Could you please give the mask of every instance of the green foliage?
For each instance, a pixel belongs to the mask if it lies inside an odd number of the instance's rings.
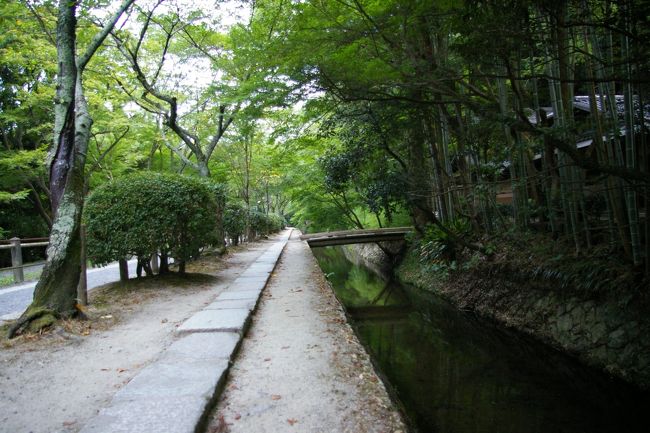
[[[232,239],[234,244],[237,245],[241,236],[243,235],[246,228],[247,214],[245,206],[241,203],[235,202],[228,202],[225,208],[223,222],[225,234]]]
[[[459,247],[455,241],[454,237],[459,238],[466,237],[471,231],[471,227],[469,223],[466,219],[456,219],[446,226],[444,231],[441,227],[434,225],[430,225],[426,227],[424,236],[419,242],[419,250],[420,260],[425,263],[436,263],[453,264],[457,258],[458,249]]]
[[[130,255],[146,257],[158,251],[164,252],[178,261],[186,261],[197,256],[201,247],[220,244],[218,221],[218,208],[214,193],[220,188],[206,185],[206,181],[187,177],[143,172],[124,177],[99,187],[88,198],[84,215],[87,227],[88,245],[88,258],[98,264],[105,264]]]
[[[275,214],[271,214],[267,215],[261,212],[253,210],[249,212],[249,222],[251,230],[258,235],[267,235],[282,230],[285,226],[285,221],[282,216]]]
[[[24,199],[28,196],[29,192],[29,190],[24,190],[13,193],[6,192],[4,191],[0,191],[0,204],[7,203],[14,201],[19,201]]]

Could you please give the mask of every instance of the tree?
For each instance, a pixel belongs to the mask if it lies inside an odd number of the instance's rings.
[[[161,126],[171,131],[181,144],[175,144],[175,139],[164,134],[163,142],[181,161],[183,167],[190,166],[203,177],[210,177],[210,160],[241,107],[243,102],[233,90],[247,79],[247,75],[234,74],[224,67],[230,60],[225,46],[227,42],[221,34],[207,25],[201,12],[193,10],[188,11],[172,10],[153,16],[161,4],[162,0],[155,3],[152,8],[141,15],[142,25],[138,34],[134,36],[127,31],[115,31],[112,35],[117,47],[130,67],[138,85],[131,84],[124,78],[118,78],[119,85],[142,109],[155,115],[161,120]],[[181,77],[177,84],[168,75],[170,59],[183,63],[192,63],[197,68],[214,68],[211,84],[188,82]],[[209,46],[216,43],[223,46]],[[229,81],[236,81],[234,87]]]
[[[92,39],[81,55],[76,53],[77,17],[77,3],[64,0],[59,0],[56,37],[58,70],[55,103],[54,141],[48,156],[51,202],[54,217],[48,250],[48,257],[41,276],[36,286],[32,303],[9,331],[10,338],[27,325],[33,330],[48,326],[58,317],[69,317],[80,313],[76,306],[77,287],[80,275],[80,226],[84,195],[84,169],[92,121],[84,95],[83,82],[83,73],[88,63],[123,14],[135,0],[124,0],[115,12]]]

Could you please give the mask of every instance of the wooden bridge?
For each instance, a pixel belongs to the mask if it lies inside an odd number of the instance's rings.
[[[349,244],[394,241],[400,241],[404,240],[406,234],[414,230],[410,227],[399,227],[395,228],[372,229],[339,231],[318,233],[302,235],[301,240],[306,240],[310,247],[318,247]]]

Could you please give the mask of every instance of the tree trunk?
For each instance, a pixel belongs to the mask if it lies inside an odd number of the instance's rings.
[[[426,161],[427,159],[425,155],[422,130],[425,125],[415,123],[407,138],[408,152],[408,179],[409,183],[408,200],[409,211],[416,229],[421,232],[426,225],[432,223],[434,218],[433,212],[429,203],[431,188],[427,173]]]
[[[164,252],[161,252],[160,257],[159,275],[163,275],[166,274],[170,272],[169,267],[168,255]]]
[[[54,218],[47,255],[47,260],[35,289],[33,301],[9,332],[10,338],[24,325],[37,320],[29,326],[34,330],[51,325],[58,316],[70,317],[74,315],[80,272],[80,235],[79,230],[83,199],[83,169],[85,153],[75,152],[76,121],[75,116],[76,92],[78,77],[75,56],[75,31],[76,27],[75,4],[64,0],[59,3],[57,27],[57,55],[58,63],[57,86],[55,105],[55,128],[53,148],[48,156],[50,164],[50,184],[52,211]]]
[[[77,59],[75,50],[76,30],[76,2],[60,0],[58,7],[57,32],[57,86],[55,104],[54,142],[48,157],[50,169],[50,185],[52,212],[54,216],[45,266],[35,289],[33,302],[8,332],[10,338],[26,326],[35,331],[50,325],[59,317],[71,317],[81,311],[77,308],[77,290],[81,269],[81,242],[80,231],[84,194],[84,173],[85,161],[92,123],[83,93],[81,76],[83,69],[96,50],[122,14],[135,0],[124,0],[118,11],[101,31],[94,37],[84,55]]]
[[[87,266],[86,243],[86,237],[85,226],[82,225],[80,228],[80,262],[81,268],[80,279],[77,288],[77,297],[79,304],[84,306],[88,305],[87,284]]]
[[[118,260],[119,268],[120,280],[121,282],[125,282],[129,280],[129,275],[128,264],[127,260],[122,258]]]

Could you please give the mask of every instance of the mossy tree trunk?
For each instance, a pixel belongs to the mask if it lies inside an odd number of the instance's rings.
[[[36,286],[32,303],[9,331],[10,338],[27,325],[33,330],[50,325],[56,318],[74,316],[77,312],[77,290],[81,269],[81,243],[80,230],[84,196],[84,167],[92,122],[83,92],[82,81],[83,70],[94,53],[99,47],[121,15],[135,0],[125,0],[105,26],[93,39],[82,56],[76,57],[76,2],[60,0],[58,7],[57,34],[57,88],[55,100],[55,121],[53,145],[48,156],[52,209],[54,217],[47,254],[47,260],[40,278]]]

